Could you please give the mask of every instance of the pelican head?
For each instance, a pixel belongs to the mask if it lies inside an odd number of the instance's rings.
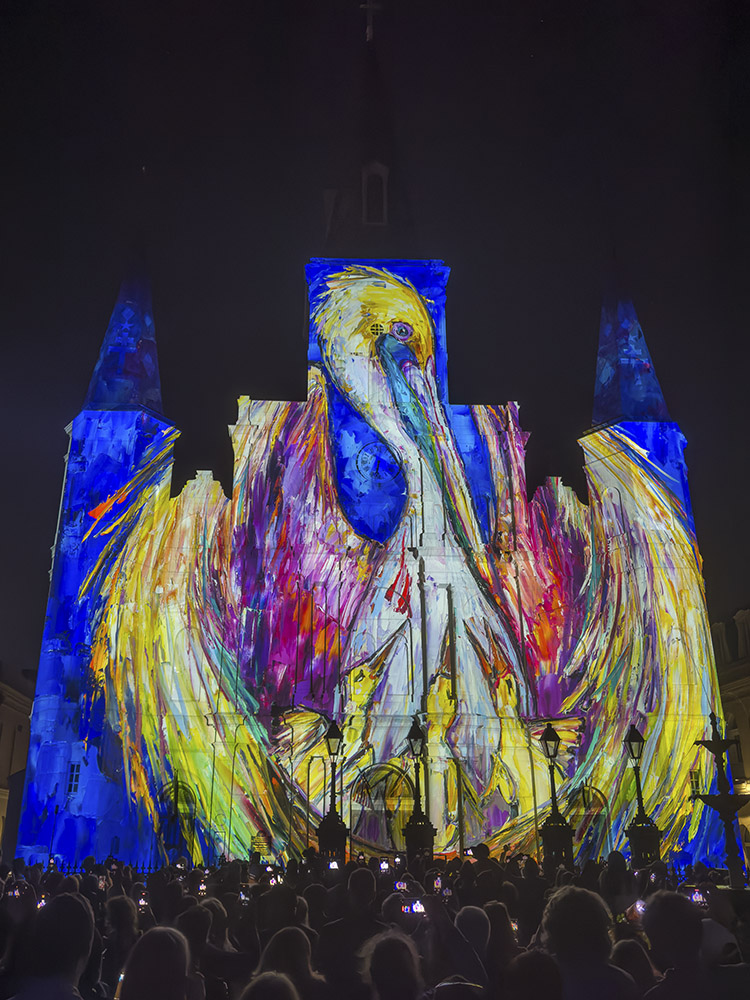
[[[387,359],[399,351],[414,365],[424,371],[434,359],[434,338],[432,321],[425,303],[411,283],[384,270],[372,267],[353,266],[328,278],[327,289],[315,311],[314,317],[324,364],[330,376],[352,405],[387,438],[391,420],[398,407]]]
[[[383,269],[354,265],[328,278],[327,288],[313,313],[324,366],[338,389],[397,454],[407,474],[415,472],[422,456],[445,500],[458,536],[470,548],[479,544],[479,530],[461,460],[436,385],[433,323],[426,303],[411,283]]]

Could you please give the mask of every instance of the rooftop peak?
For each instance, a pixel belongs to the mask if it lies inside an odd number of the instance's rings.
[[[151,300],[150,285],[142,267],[133,267],[123,282],[106,331],[99,358],[92,376],[84,406],[88,410],[120,410],[143,409],[161,415],[162,411],[160,381]]]
[[[605,297],[602,305],[593,415],[593,425],[626,421],[641,422],[654,422],[669,421],[670,417],[662,393],[644,335],[632,302],[629,298],[609,293]]]

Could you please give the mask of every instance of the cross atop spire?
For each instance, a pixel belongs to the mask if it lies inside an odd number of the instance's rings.
[[[84,406],[85,410],[121,410],[144,409],[161,416],[162,410],[160,381],[149,283],[140,267],[134,267],[122,283],[117,301],[114,307],[88,391]]]
[[[365,3],[360,4],[360,9],[366,13],[366,42],[370,43],[374,41],[374,28],[375,14],[382,10],[382,4],[378,3],[373,0],[366,0]]]

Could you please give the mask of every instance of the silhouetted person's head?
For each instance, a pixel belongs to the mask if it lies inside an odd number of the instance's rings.
[[[460,876],[467,881],[474,881],[474,875],[473,871],[474,865],[472,861],[467,858],[463,863],[460,870]]]
[[[328,891],[325,886],[318,882],[310,884],[304,888],[303,894],[308,904],[308,910],[311,917],[325,912]]]
[[[694,964],[698,958],[702,936],[701,913],[691,900],[680,894],[661,889],[648,898],[645,912],[642,916],[643,929],[649,939],[653,960],[660,970]]]
[[[501,959],[506,956],[510,957],[514,955],[517,948],[516,937],[506,905],[502,902],[492,901],[485,904],[484,909],[489,920],[490,930],[489,950],[493,958]]]
[[[405,900],[403,893],[399,892],[393,892],[384,899],[381,906],[381,912],[382,918],[386,923],[395,925],[402,927],[407,923],[404,919],[403,907]]]
[[[299,994],[291,981],[287,976],[272,972],[264,973],[253,979],[240,996],[240,1000],[300,1000]]]
[[[193,961],[198,966],[205,949],[210,931],[212,918],[210,910],[197,904],[190,907],[179,915],[176,920],[176,927],[187,939]]]
[[[210,939],[215,942],[223,942],[228,929],[228,916],[226,908],[221,901],[213,897],[209,897],[201,901],[200,905],[207,909],[211,915],[212,919],[210,931]]]
[[[138,926],[138,911],[135,903],[130,897],[120,895],[111,897],[106,901],[106,918],[110,928],[119,937],[132,937],[137,934]]]
[[[525,860],[523,871],[523,876],[528,879],[532,879],[539,876],[539,867],[535,859],[530,857]]]
[[[612,953],[611,962],[619,968],[631,975],[642,994],[654,986],[657,980],[653,966],[645,950],[639,941],[632,939],[618,941],[614,946]]]
[[[598,878],[599,872],[599,866],[596,860],[589,858],[584,863],[581,873],[580,878],[585,881],[595,882]]]
[[[90,904],[80,895],[62,894],[53,898],[37,913],[32,933],[32,953],[34,957],[34,975],[41,977],[61,977],[75,986],[88,962],[94,936],[94,917]]]
[[[65,877],[58,869],[47,873],[45,880],[45,887],[47,892],[50,896],[58,894]]]
[[[372,904],[376,895],[376,880],[372,872],[367,868],[356,868],[349,877],[347,888],[347,892],[350,904],[355,910],[365,910]]]
[[[695,883],[699,883],[708,880],[710,872],[709,868],[703,861],[698,861],[693,868],[693,878]]]
[[[609,872],[616,874],[624,874],[627,870],[627,863],[625,857],[620,851],[614,850],[608,856],[607,862]]]
[[[505,971],[504,983],[506,1000],[528,1000],[533,997],[543,997],[547,1000],[563,1000],[563,987],[561,974],[556,962],[550,955],[538,950],[532,950],[519,954],[510,962]]]
[[[78,876],[72,874],[64,877],[59,885],[58,890],[60,894],[64,893],[77,894],[80,890],[80,882]]]
[[[185,1000],[186,996],[190,957],[188,943],[184,935],[174,929],[166,927],[155,927],[144,934],[135,944],[127,960],[123,973],[120,1000]]]
[[[522,873],[520,867],[518,858],[513,857],[505,861],[505,871],[507,876],[511,878],[520,878]]]
[[[261,910],[265,918],[265,926],[272,931],[294,923],[296,914],[297,902],[296,892],[290,887],[285,885],[273,886],[267,891],[263,893]]]
[[[541,924],[542,935],[550,951],[563,963],[589,963],[606,962],[611,952],[612,944],[611,934],[612,918],[608,907],[598,895],[588,890],[567,885],[553,894],[545,908]]]
[[[474,857],[479,861],[486,861],[490,856],[490,848],[484,843],[479,843],[474,846],[473,851]]]
[[[472,946],[479,957],[484,961],[490,934],[490,921],[486,912],[478,906],[464,906],[457,912],[455,919],[455,926],[463,936]]]
[[[381,1000],[415,1000],[422,994],[423,986],[418,953],[411,939],[395,931],[389,931],[368,941],[363,951],[365,962],[365,977],[372,985],[375,995]]]
[[[308,936],[298,927],[286,927],[276,932],[268,942],[261,956],[258,968],[258,973],[275,972],[286,974],[294,983],[300,984],[312,978],[314,974],[311,965],[311,946]]]

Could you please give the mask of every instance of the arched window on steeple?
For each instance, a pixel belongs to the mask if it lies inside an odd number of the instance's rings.
[[[385,226],[388,222],[388,193],[387,189],[389,168],[383,164],[373,160],[362,168],[362,219],[363,225],[372,226]]]

